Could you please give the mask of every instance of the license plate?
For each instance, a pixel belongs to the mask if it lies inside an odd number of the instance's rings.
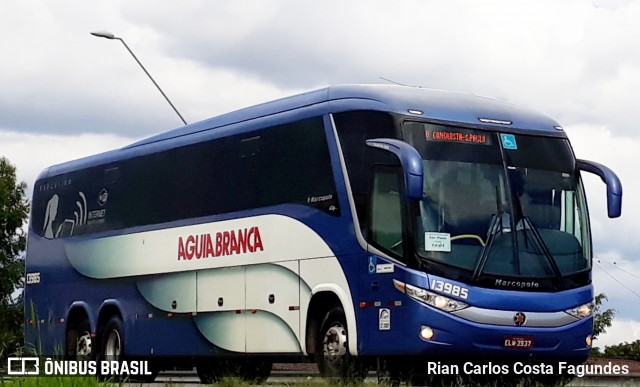
[[[533,347],[533,337],[525,336],[504,336],[504,348],[522,348],[524,349]]]

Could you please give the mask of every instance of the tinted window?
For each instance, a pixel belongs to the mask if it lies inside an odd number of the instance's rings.
[[[39,182],[36,189],[60,181],[54,189],[40,188],[34,200],[34,230],[43,235],[51,231],[46,237],[60,237],[96,231],[159,223],[289,203],[308,205],[333,215],[340,215],[322,118],[314,118],[290,124],[276,126],[238,135],[190,145],[122,161],[116,165],[102,166]]]
[[[383,152],[366,146],[366,139],[383,138],[396,138],[393,119],[389,114],[375,111],[355,111],[335,114],[334,119],[346,165],[347,171],[359,221],[364,236],[368,235],[366,228],[369,222],[369,204],[372,167],[377,164],[394,165],[398,164],[397,160],[390,152]]]

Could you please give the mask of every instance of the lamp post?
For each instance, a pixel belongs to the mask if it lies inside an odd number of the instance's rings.
[[[122,42],[122,43],[139,65],[156,87],[185,125],[188,124],[167,96],[153,78],[140,61],[125,42],[122,38],[114,36],[113,34],[107,31],[96,31],[94,32],[90,32],[91,35],[108,39],[113,40],[118,40]]]

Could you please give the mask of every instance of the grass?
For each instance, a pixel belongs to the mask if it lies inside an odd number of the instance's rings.
[[[123,386],[125,382],[120,383],[110,382],[101,382],[96,377],[86,376],[82,377],[70,376],[39,376],[35,377],[16,377],[9,379],[0,379],[0,386],[5,387],[110,387]],[[283,384],[285,386],[320,387],[335,386],[336,384],[331,382],[317,379],[303,381],[299,381]],[[221,387],[233,387],[256,386],[237,378],[225,378],[213,385]],[[164,386],[181,386],[185,384],[178,382],[164,382]],[[132,386],[140,385],[140,383],[132,382]]]
[[[89,376],[82,376],[78,377],[74,376],[37,376],[33,377],[15,377],[7,380],[1,379],[0,385],[4,387],[99,387],[116,386],[117,384],[106,382],[100,382],[97,378]]]
[[[103,382],[92,376],[32,376],[30,377],[16,377],[9,379],[4,379],[0,378],[0,387],[118,387],[123,386],[125,382],[120,383],[107,381]],[[342,384],[335,381],[318,378],[301,379],[280,384],[284,386],[309,387],[325,387],[342,386]],[[231,377],[226,377],[213,385],[219,387],[236,387],[255,386],[239,378]],[[165,387],[176,386],[183,386],[184,384],[178,381],[174,382],[167,381],[163,383]],[[132,381],[131,386],[138,386],[142,384]],[[363,385],[369,383],[363,383],[358,385]]]

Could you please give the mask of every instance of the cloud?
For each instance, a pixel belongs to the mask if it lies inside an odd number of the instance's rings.
[[[607,329],[605,334],[603,334],[595,340],[593,345],[603,350],[606,346],[610,346],[626,342],[632,342],[640,339],[640,323],[636,320],[614,318],[612,326]]]
[[[640,94],[640,52],[626,49],[639,39],[635,21],[640,17],[640,4],[623,2],[543,1],[523,4],[493,0],[481,3],[465,0],[445,2],[411,0],[399,3],[380,1],[331,1],[315,3],[282,0],[265,3],[238,1],[155,3],[121,1],[102,3],[67,0],[52,5],[35,2],[3,3],[0,15],[2,28],[21,38],[0,41],[0,48],[10,60],[0,62],[0,115],[3,126],[31,132],[71,133],[76,131],[151,134],[181,125],[179,120],[119,42],[92,37],[87,32],[105,28],[124,38],[189,122],[268,99],[328,84],[364,82],[381,82],[381,76],[406,84],[466,91],[502,98],[541,110],[569,125],[586,121],[612,125],[616,132],[634,136],[635,120],[629,113]]]
[[[640,248],[640,239],[635,235],[638,229],[638,220],[640,216],[640,203],[636,198],[640,197],[640,181],[636,178],[637,174],[636,168],[638,155],[640,148],[640,139],[623,136],[615,136],[609,127],[589,124],[581,124],[573,126],[566,127],[577,157],[594,161],[607,165],[619,176],[623,189],[623,198],[622,217],[615,219],[609,219],[606,214],[606,188],[599,177],[587,173],[583,173],[590,213],[595,255],[605,251],[616,251],[628,259],[634,259]]]
[[[241,2],[190,3],[171,20],[166,19],[167,7],[148,7],[135,3],[124,7],[123,12],[130,22],[155,31],[167,56],[184,58],[211,69],[230,69],[242,76],[267,82],[283,89],[311,88],[320,85],[347,82],[379,82],[381,76],[406,84],[475,92],[533,105],[570,124],[585,116],[600,124],[613,122],[617,130],[631,132],[633,122],[625,113],[633,110],[632,104],[640,86],[640,53],[627,48],[640,37],[636,22],[640,14],[640,4],[601,2],[597,5],[581,1],[558,2],[549,0],[531,3],[454,1],[445,3],[418,1],[393,2],[329,1],[319,3],[276,1],[265,4]]]
[[[46,168],[53,165],[91,155],[118,148],[133,142],[134,139],[111,134],[93,134],[89,133],[70,135],[53,135],[22,133],[0,130],[0,143],[2,147],[0,155],[8,158],[11,163],[15,165],[18,181],[23,181],[27,183],[29,200],[31,198],[31,194],[36,177]]]
[[[577,156],[606,164],[619,174],[624,189],[622,218],[606,218],[605,187],[597,177],[584,174],[596,256],[633,273],[639,273],[636,255],[640,248],[640,239],[635,234],[640,213],[640,186],[635,169],[640,148],[636,103],[640,100],[640,50],[632,49],[640,38],[640,2],[625,0],[582,0],[522,2],[491,0],[480,3],[470,0],[348,1],[301,2],[293,0],[262,2],[243,0],[156,2],[61,0],[54,3],[33,0],[16,2],[0,2],[0,29],[7,38],[0,40],[0,85],[0,152],[18,166],[18,176],[31,186],[38,173],[49,165],[114,148],[182,124],[120,42],[92,37],[90,31],[105,29],[123,37],[189,123],[243,107],[325,85],[339,83],[377,83],[382,76],[404,84],[470,92],[504,99],[545,113],[564,124]],[[624,284],[635,283],[623,272],[605,263],[593,268],[596,291],[604,291],[619,314],[615,321],[640,320],[635,297],[600,269],[610,269]]]

